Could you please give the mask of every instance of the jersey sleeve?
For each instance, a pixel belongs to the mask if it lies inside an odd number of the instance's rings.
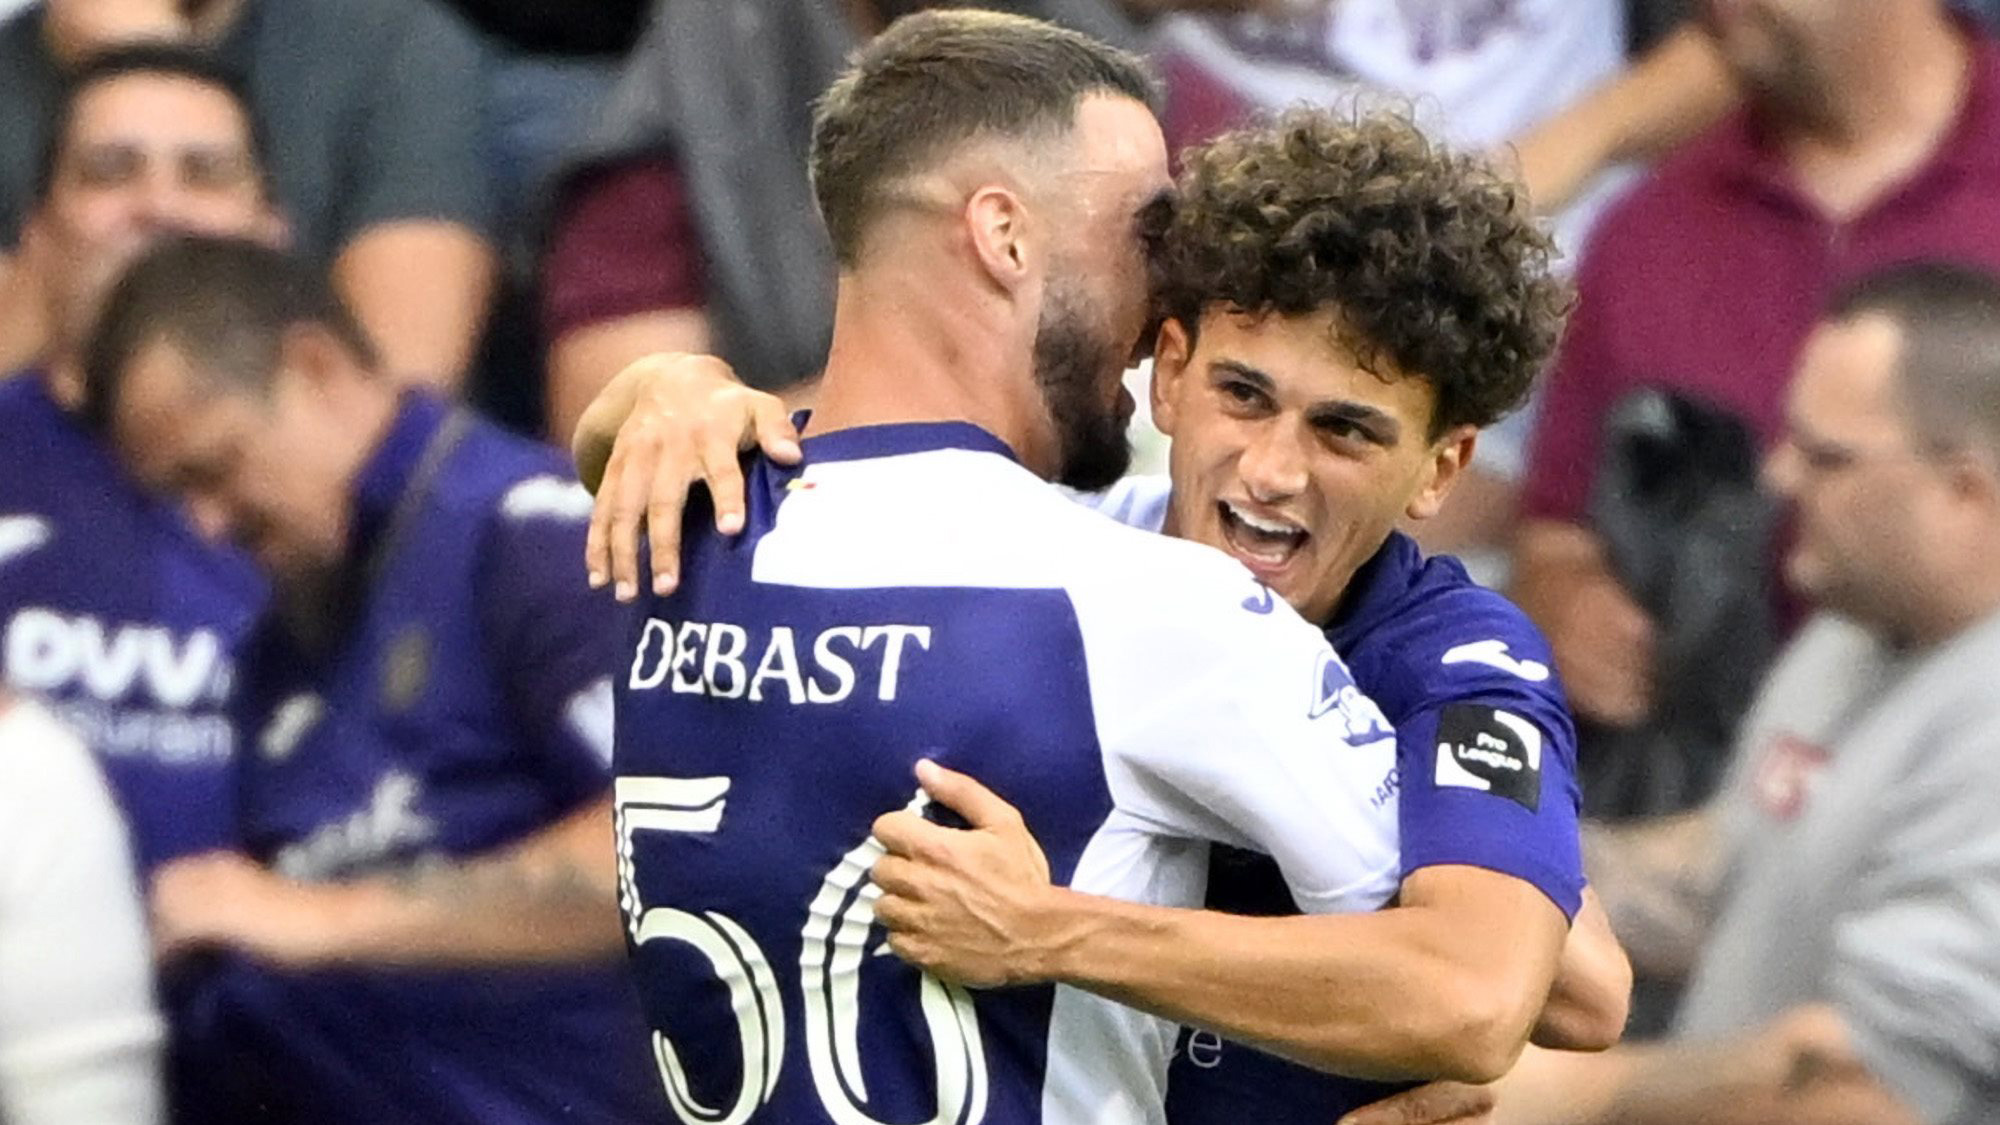
[[[1580,907],[1584,881],[1578,834],[1580,791],[1576,775],[1576,735],[1546,644],[1524,621],[1474,611],[1463,616],[1451,633],[1406,644],[1402,674],[1428,686],[1418,707],[1400,713],[1398,728],[1404,873],[1442,864],[1472,866],[1516,877],[1538,888],[1572,919]]]
[[[553,473],[526,479],[508,491],[497,512],[481,571],[483,624],[490,654],[502,672],[509,705],[539,749],[538,771],[562,803],[575,804],[601,795],[610,785],[612,682],[607,670],[617,665],[625,626],[620,606],[587,587],[582,563],[590,497],[573,479]]]
[[[1177,606],[1152,605],[1154,628],[1118,630],[1103,611],[1083,617],[1093,698],[1110,791],[1120,813],[1157,834],[1233,845],[1272,855],[1300,907],[1313,913],[1373,909],[1392,897],[1400,875],[1393,729],[1359,688],[1321,634],[1219,554]],[[1128,647],[1092,646],[1093,625],[1109,630]],[[1159,574],[1136,581],[1130,595],[1142,599]]]

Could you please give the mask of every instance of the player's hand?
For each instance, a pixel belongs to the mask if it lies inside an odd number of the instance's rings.
[[[875,821],[874,835],[887,851],[874,867],[873,880],[880,893],[875,915],[888,931],[889,946],[896,955],[936,976],[975,988],[1034,983],[1041,979],[1033,926],[1044,914],[1041,904],[1051,889],[1047,859],[1015,808],[971,777],[925,761],[918,764],[917,777],[930,798],[964,818],[970,829],[945,828],[909,811],[888,814]]]
[[[1338,1125],[1491,1125],[1495,1120],[1496,1096],[1491,1087],[1448,1082],[1439,1082],[1412,1089],[1354,1111],[1339,1119]]]
[[[277,875],[240,853],[217,851],[178,859],[161,866],[152,879],[151,918],[155,950],[162,961],[200,948],[223,948],[248,953],[284,967],[305,967],[326,959],[326,936],[334,930],[339,904],[339,888],[302,883]]]
[[[738,454],[756,447],[777,463],[795,464],[801,456],[797,433],[780,398],[743,386],[726,363],[712,356],[671,354],[645,357],[626,367],[585,410],[571,444],[580,475],[597,496],[586,543],[586,566],[593,589],[612,584],[619,600],[631,601],[639,593],[638,534],[643,521],[650,543],[653,592],[664,596],[677,585],[683,508],[695,483],[706,483],[713,501],[717,530],[729,535],[741,530],[744,519],[744,488]]]

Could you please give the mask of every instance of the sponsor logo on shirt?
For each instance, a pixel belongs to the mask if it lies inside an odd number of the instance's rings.
[[[1343,739],[1358,744],[1393,736],[1393,728],[1374,702],[1362,693],[1354,683],[1348,670],[1331,650],[1322,650],[1316,658],[1313,699],[1307,717],[1336,724]]]
[[[1478,790],[1510,799],[1532,812],[1539,810],[1542,742],[1540,730],[1526,719],[1503,710],[1474,704],[1451,704],[1442,711],[1437,732],[1436,786]]]
[[[629,675],[628,687],[636,692],[666,688],[673,692],[760,703],[768,700],[798,705],[827,705],[845,702],[860,688],[883,702],[896,702],[905,661],[931,647],[932,627],[906,624],[839,625],[802,639],[791,626],[755,630],[727,622],[673,622],[653,617],[645,625]]]
[[[89,615],[65,615],[46,608],[22,608],[8,622],[2,648],[8,682],[26,694],[66,695],[76,690],[106,705],[139,702],[142,695],[171,710],[226,702],[234,674],[219,634],[203,628],[180,634],[164,626],[145,624],[112,625]]]
[[[401,852],[430,843],[436,831],[434,822],[417,810],[423,790],[417,778],[398,769],[380,777],[366,805],[343,818],[320,826],[303,840],[278,850],[272,866],[287,877],[308,881],[317,881],[364,872]]]
[[[1529,682],[1540,683],[1550,679],[1551,671],[1547,664],[1532,660],[1516,660],[1509,654],[1507,641],[1492,639],[1457,646],[1445,652],[1440,662],[1447,666],[1468,663],[1481,664],[1510,674]]]

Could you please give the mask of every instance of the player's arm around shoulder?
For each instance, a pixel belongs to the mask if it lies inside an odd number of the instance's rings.
[[[1074,590],[1091,676],[1091,692],[1111,795],[1119,813],[1163,835],[1225,843],[1265,852],[1277,861],[1301,906],[1315,912],[1373,909],[1392,897],[1400,870],[1393,728],[1360,689],[1322,634],[1231,561],[1197,545],[1138,535],[1150,549],[1115,590]]]

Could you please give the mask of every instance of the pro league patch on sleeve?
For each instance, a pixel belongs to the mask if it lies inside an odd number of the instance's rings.
[[[1542,740],[1540,729],[1522,717],[1500,709],[1472,704],[1451,704],[1443,709],[1437,731],[1436,786],[1479,790],[1513,800],[1531,812],[1539,811]]]

